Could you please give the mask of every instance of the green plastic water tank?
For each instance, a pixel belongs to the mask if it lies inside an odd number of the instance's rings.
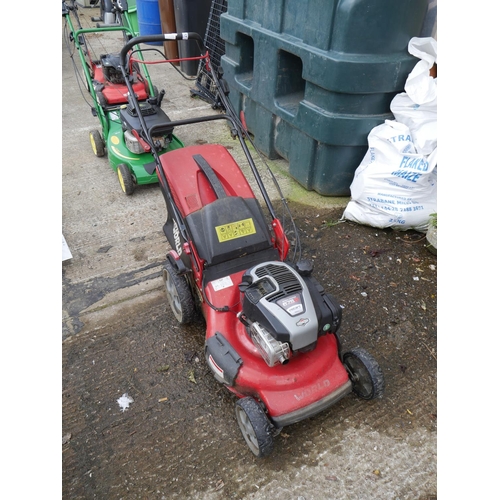
[[[355,171],[366,151],[368,134],[372,128],[393,117],[390,111],[390,103],[395,95],[403,91],[407,76],[417,61],[407,50],[409,39],[420,34],[427,10],[428,0],[285,0],[279,3],[262,0],[234,0],[228,3],[228,10],[220,17],[220,34],[227,48],[221,62],[231,91],[230,97],[237,111],[244,111],[248,128],[254,134],[256,145],[270,158],[285,157],[289,162],[291,175],[305,187],[324,195],[347,196]]]

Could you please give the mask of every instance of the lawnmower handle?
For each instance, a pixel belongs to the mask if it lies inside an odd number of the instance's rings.
[[[179,33],[171,33],[152,35],[148,35],[138,36],[131,39],[123,46],[120,52],[120,63],[123,68],[126,64],[126,55],[133,46],[142,43],[160,42],[178,40],[195,40],[200,48],[200,55],[204,55],[206,51],[202,39],[198,33],[194,32],[183,32]]]

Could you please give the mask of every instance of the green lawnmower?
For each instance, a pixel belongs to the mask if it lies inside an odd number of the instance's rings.
[[[136,8],[129,8],[126,0],[101,2],[101,17],[92,19],[97,22],[96,26],[83,28],[78,12],[78,6],[74,0],[62,0],[62,14],[65,20],[65,36],[77,77],[83,83],[92,99],[91,108],[92,114],[99,119],[102,128],[90,130],[90,141],[94,154],[99,157],[107,156],[111,166],[117,174],[122,191],[127,195],[132,195],[137,186],[158,183],[158,178],[156,172],[149,174],[144,166],[155,162],[149,144],[143,140],[138,132],[140,128],[139,115],[143,116],[149,126],[155,126],[154,146],[159,154],[185,146],[174,134],[170,119],[160,107],[165,91],[159,92],[152,82],[146,65],[140,62],[144,60],[140,47],[134,47],[134,58],[126,72],[140,107],[140,112],[129,101],[128,95],[129,91],[120,68],[119,53],[107,53],[96,56],[89,40],[89,35],[107,32],[117,32],[123,36],[123,44],[138,35],[137,28]],[[79,64],[75,62],[75,53],[78,53]]]

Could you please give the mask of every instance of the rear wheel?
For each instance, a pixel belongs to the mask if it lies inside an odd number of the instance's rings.
[[[264,411],[258,402],[251,397],[246,397],[236,401],[236,416],[240,429],[247,444],[254,455],[258,457],[263,457],[267,456],[272,452],[273,446],[273,432],[274,428]]]
[[[105,145],[102,137],[100,132],[99,131],[94,129],[95,130],[91,130],[89,134],[90,138],[91,145],[94,153],[97,157],[101,157],[105,155]]]
[[[135,183],[133,179],[132,175],[128,167],[124,164],[119,164],[117,167],[117,173],[121,188],[123,192],[127,195],[132,195],[135,189]]]
[[[193,322],[196,316],[196,308],[190,288],[184,276],[178,275],[168,258],[164,265],[163,274],[163,279],[167,295],[168,302],[174,315],[180,324],[187,324]]]
[[[362,399],[369,400],[382,396],[385,387],[385,383],[382,371],[376,360],[365,350],[361,348],[355,348],[343,355],[343,362],[347,370],[353,386],[353,392]]]

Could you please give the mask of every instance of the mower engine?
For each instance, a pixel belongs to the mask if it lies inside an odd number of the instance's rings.
[[[173,127],[170,125],[171,121],[167,115],[156,102],[155,98],[139,103],[141,114],[144,118],[147,128],[152,130],[151,134],[155,148],[159,151],[166,148],[170,143],[172,139]],[[131,103],[126,106],[123,106],[120,111],[120,117],[122,124],[126,146],[132,153],[141,154],[145,152],[149,152],[149,145],[140,136],[139,132],[142,128],[137,111]]]
[[[244,323],[253,342],[269,367],[287,363],[293,352],[308,352],[315,348],[318,337],[327,333],[336,333],[341,323],[342,310],[340,306],[311,275],[312,266],[299,263],[295,269],[289,264],[277,261],[258,264],[244,273],[239,290],[244,294],[242,311],[239,319]]]

